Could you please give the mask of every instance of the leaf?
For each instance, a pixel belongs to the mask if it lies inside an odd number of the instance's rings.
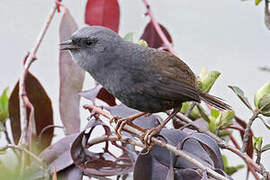
[[[217,71],[213,71],[207,72],[204,68],[201,74],[200,73],[199,81],[199,85],[201,90],[205,92],[209,92],[211,88],[217,79],[220,75],[221,74]]]
[[[132,32],[130,32],[126,34],[123,39],[127,41],[133,42],[134,40],[134,33]]]
[[[56,165],[56,172],[58,172],[72,165],[73,162],[71,156],[70,151],[71,145],[77,137],[79,134],[80,133],[77,133],[73,134],[66,136],[58,141],[54,144],[48,147],[41,152],[39,156],[43,161],[47,163],[49,172],[51,174],[55,173],[54,172],[54,165]]]
[[[265,116],[270,117],[270,94],[265,94],[260,100],[258,106],[260,109],[260,113],[264,115]]]
[[[233,174],[239,170],[245,167],[245,166],[241,164],[242,165],[233,166],[229,166],[228,163],[227,157],[224,155],[222,155],[222,157],[224,164],[224,170],[228,175],[232,175]]]
[[[270,150],[270,144],[266,144],[268,145],[263,146],[261,150],[263,152]]]
[[[257,89],[257,92],[255,94],[254,99],[254,103],[257,109],[258,108],[259,110],[259,102],[262,97],[267,94],[270,94],[270,82],[265,83],[258,91]]]
[[[146,41],[141,39],[142,40],[140,40],[136,43],[145,47],[148,47],[148,45]]]
[[[252,112],[253,110],[247,98],[247,97],[244,96],[244,92],[238,87],[236,86],[227,86],[233,90],[233,91],[240,99]]]
[[[119,30],[120,13],[118,1],[116,0],[88,0],[86,5],[85,14],[85,23],[92,26],[93,25],[104,26],[111,29],[116,32],[120,31]]]
[[[85,74],[84,70],[83,70],[73,61],[71,56],[68,51],[59,51],[59,74],[60,82],[59,101],[59,105],[60,117],[63,124],[65,128],[65,133],[70,134],[75,133],[80,131],[80,97],[78,93],[82,90]],[[77,25],[67,8],[65,11],[61,20],[59,30],[59,36],[60,42],[64,41],[70,38],[70,37],[77,29]]]
[[[49,125],[53,125],[53,111],[51,101],[46,92],[36,77],[29,72],[26,76],[25,83],[26,93],[30,101],[34,107],[34,114],[35,126],[36,130],[33,129],[32,132],[37,132],[37,135],[46,127]],[[8,107],[12,133],[15,144],[17,144],[21,135],[20,118],[19,94],[19,83],[18,81],[12,92],[9,99],[9,105]],[[53,128],[49,128],[49,129],[45,131],[42,135],[41,139],[33,139],[33,146],[38,148],[37,153],[45,148],[50,145],[53,135]],[[27,116],[29,122],[29,115],[30,111],[27,107]]]
[[[93,102],[94,102],[96,98],[97,98],[101,100],[111,106],[115,106],[116,104],[116,98],[110,93],[99,84],[100,85],[98,85],[92,89],[80,92],[79,95]]]
[[[201,117],[201,115],[197,107],[198,106],[194,106],[194,107],[191,112],[189,116],[189,118],[192,118],[190,119],[195,120]],[[188,110],[190,106],[192,103],[193,102],[184,102],[186,103],[182,103],[181,113],[185,114]]]
[[[262,145],[263,140],[262,137],[257,137],[253,136],[253,146],[256,151],[261,151]]]
[[[232,125],[232,121],[234,117],[234,112],[231,110],[226,110],[222,111],[216,120],[217,128],[220,129],[225,129],[230,125]]]
[[[8,117],[8,101],[9,97],[8,94],[9,88],[5,88],[0,98],[0,121],[4,123],[5,123],[5,122]]]
[[[146,26],[144,30],[143,34],[140,39],[142,39],[146,41],[149,47],[154,48],[159,48],[163,46],[163,42],[153,25],[154,24],[150,21]],[[165,27],[163,25],[159,24],[161,29],[167,38],[170,43],[172,43],[172,39],[169,33]]]
[[[255,4],[256,6],[259,5],[262,0],[255,0]]]
[[[103,126],[105,131],[105,135],[112,135],[109,127],[101,122],[95,119],[91,119],[88,123],[87,128],[83,131],[80,134],[73,143],[71,149],[71,155],[74,163],[85,175],[92,176],[111,176],[127,174],[133,170],[133,160],[127,156],[126,152],[123,151],[122,155],[117,157],[114,153],[110,152],[108,142],[105,143],[104,152],[96,153],[92,152],[88,150],[88,146],[93,146],[93,144],[87,144],[88,140],[92,134],[93,130],[96,126]],[[119,145],[115,146],[121,149],[122,150],[126,149],[123,147]],[[86,133],[86,129],[87,131],[89,133]]]

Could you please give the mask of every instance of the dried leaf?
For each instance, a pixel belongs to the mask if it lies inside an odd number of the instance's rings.
[[[148,44],[149,47],[154,48],[159,48],[163,46],[163,42],[153,25],[154,24],[150,21],[147,25],[144,30],[144,32],[140,39],[141,39],[145,40]],[[161,29],[165,35],[167,37],[168,41],[172,43],[172,39],[169,33],[165,27],[163,25],[159,24]]]
[[[86,5],[85,14],[85,23],[89,25],[95,25],[108,27],[116,32],[118,32],[119,28],[120,14],[119,5],[117,0],[88,0]]]
[[[75,133],[80,131],[80,97],[78,93],[82,90],[85,74],[84,70],[83,70],[73,61],[71,56],[68,51],[59,51],[59,69],[60,83],[59,102],[59,106],[60,116],[64,126],[67,134]],[[76,23],[71,15],[67,9],[66,9],[60,23],[59,34],[60,42],[64,41],[70,38],[70,37],[77,29]]]
[[[25,86],[27,95],[35,110],[34,113],[35,125],[36,129],[31,132],[37,132],[37,136],[41,132],[43,128],[47,127],[49,125],[53,125],[53,113],[51,101],[46,92],[36,77],[28,71],[25,81]],[[16,85],[12,92],[9,101],[9,114],[14,142],[17,144],[21,135],[20,118],[19,95],[19,81]],[[41,139],[36,139],[38,140],[33,139],[33,145],[38,148],[37,153],[45,148],[50,145],[53,135],[53,128],[49,128],[49,129],[45,131],[42,135]],[[27,109],[27,116],[29,121],[29,114],[31,110]]]

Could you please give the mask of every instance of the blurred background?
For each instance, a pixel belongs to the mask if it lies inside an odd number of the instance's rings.
[[[227,86],[232,85],[238,86],[243,90],[251,102],[253,102],[254,92],[270,79],[270,72],[262,71],[258,67],[266,66],[270,67],[270,31],[264,26],[264,2],[256,7],[254,1],[228,0],[207,0],[199,2],[195,0],[173,0],[169,1],[155,0],[148,0],[153,12],[158,22],[165,26],[171,34],[176,52],[180,58],[186,62],[198,76],[202,69],[206,67],[209,71],[216,70],[222,73],[210,93],[221,97],[231,104],[237,115],[247,122],[251,115],[250,111],[246,108]],[[1,64],[0,65],[0,89],[1,93],[7,85],[12,89],[17,81],[21,72],[23,59],[27,51],[30,51],[51,7],[53,6],[53,0],[41,1],[32,0],[22,1],[18,1],[0,0],[0,20],[1,24],[0,33]],[[58,58],[59,48],[58,27],[63,11],[60,14],[56,15],[43,42],[37,55],[39,59],[31,66],[30,70],[40,81],[43,86],[46,90],[53,103],[54,113],[54,119],[57,124],[61,125],[58,108],[59,79],[58,74]],[[134,32],[136,40],[140,37],[146,24],[149,22],[149,17],[144,16],[146,9],[142,1],[128,0],[119,0],[120,8],[120,35],[123,36],[129,32]],[[84,11],[86,0],[78,1],[64,0],[64,4],[69,8],[71,13],[80,27],[84,25]],[[265,144],[269,143],[270,133],[258,118],[254,123],[253,128],[255,136],[263,136]],[[244,164],[242,160],[238,157],[233,155],[229,152],[223,151],[228,157],[230,165]],[[268,171],[270,168],[270,152],[268,151],[262,155],[262,161]],[[95,85],[88,74],[84,85],[84,89],[89,89]],[[244,179],[246,174],[246,170],[241,170],[232,177],[235,179]],[[82,126],[86,125],[88,112],[81,109]],[[62,130],[56,130],[57,138],[61,137]],[[237,133],[234,134],[239,138]],[[254,178],[250,175],[250,179]]]

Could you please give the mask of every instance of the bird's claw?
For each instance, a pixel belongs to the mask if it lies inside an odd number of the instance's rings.
[[[147,150],[150,151],[153,147],[154,144],[151,142],[151,138],[156,135],[159,134],[159,133],[161,129],[158,127],[154,128],[152,128],[148,130],[142,135],[141,134],[140,138],[144,143]]]

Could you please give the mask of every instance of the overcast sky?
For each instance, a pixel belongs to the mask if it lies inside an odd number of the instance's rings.
[[[219,79],[212,89],[211,93],[226,99],[233,107],[238,115],[247,120],[251,115],[248,111],[231,91],[227,86],[230,85],[236,85],[242,88],[252,103],[255,91],[270,79],[270,73],[260,71],[258,67],[267,65],[270,66],[270,50],[269,46],[270,38],[270,33],[264,25],[264,3],[256,7],[253,1],[227,0],[206,0],[202,1],[192,0],[172,0],[168,1],[160,0],[149,0],[150,5],[157,20],[166,27],[172,36],[175,48],[180,58],[186,62],[193,70],[198,75],[203,67],[209,70],[216,70],[222,73]],[[0,33],[1,64],[0,77],[0,92],[7,86],[13,87],[17,80],[21,71],[21,64],[26,52],[30,50],[52,6],[53,0],[46,0],[40,1],[34,0],[20,1],[0,0],[0,20],[1,24]],[[38,53],[38,60],[32,65],[31,70],[40,80],[51,98],[53,102],[55,118],[59,125],[58,100],[59,83],[58,78],[58,27],[60,18],[62,14],[58,14],[54,19]],[[134,32],[138,39],[142,33],[144,27],[148,22],[150,18],[144,17],[145,9],[143,3],[139,0],[119,0],[121,10],[120,33],[122,36],[129,32]],[[82,26],[84,21],[84,14],[85,0],[81,1],[64,0],[64,4],[68,7],[79,25]],[[254,124],[253,128],[256,136],[264,136],[265,142],[269,144],[270,134],[258,119]],[[270,169],[270,155],[268,151],[262,158],[267,168]],[[240,159],[233,156],[229,162],[235,164],[242,162]],[[243,179],[246,172],[242,171],[235,176],[235,179]],[[88,79],[84,88],[89,89],[91,82],[88,75]],[[82,115],[84,118],[87,114],[82,111]]]

